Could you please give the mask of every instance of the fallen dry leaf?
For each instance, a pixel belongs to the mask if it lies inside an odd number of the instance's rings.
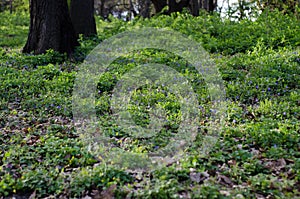
[[[266,164],[265,162],[265,167],[273,171],[279,171],[285,168],[287,164],[285,160],[286,159],[280,158],[282,159],[274,160],[267,160]]]
[[[221,194],[226,196],[230,196],[230,192],[225,190],[220,190],[220,192]]]
[[[234,160],[229,160],[228,163],[230,165],[236,165],[236,161]]]
[[[30,195],[29,199],[35,199],[36,197],[36,190]]]
[[[81,199],[93,199],[89,196],[86,196]]]
[[[230,178],[229,178],[226,176],[219,174],[218,175],[218,181],[222,184],[232,186],[233,184],[233,183]]]
[[[190,176],[191,181],[199,183],[202,182],[209,177],[209,174],[205,172],[201,172],[195,173],[197,172],[192,172],[191,171]]]
[[[94,199],[113,199],[114,197],[114,192],[117,187],[115,183],[114,185],[112,185],[105,190],[102,191],[101,194],[98,195],[93,198]]]

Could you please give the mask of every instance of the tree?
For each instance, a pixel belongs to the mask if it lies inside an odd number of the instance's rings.
[[[151,0],[151,1],[153,4],[155,8],[156,13],[160,13],[163,9],[165,7],[168,5],[167,0]]]
[[[71,20],[77,35],[82,34],[85,36],[90,36],[95,35],[97,34],[96,29],[96,27],[94,15],[94,0],[71,0],[70,7],[70,12]]]
[[[209,12],[213,12],[217,6],[217,0],[200,0],[199,3],[199,8],[203,9]]]
[[[191,0],[190,3],[191,14],[194,16],[198,16],[199,14],[199,9],[200,9],[199,5],[199,1],[197,0]]]
[[[214,11],[217,5],[217,0],[179,0],[181,1],[173,0],[151,0],[155,8],[157,14],[158,13],[162,11],[164,7],[168,6],[168,10],[166,14],[170,14],[174,12],[180,12],[185,8],[189,8],[191,12],[192,15],[197,16],[199,15],[199,10],[202,9],[203,9],[210,12]]]
[[[189,6],[189,0],[182,0],[178,2],[175,0],[169,0],[169,7],[168,14],[175,12],[181,12],[183,9],[184,8]]]
[[[151,9],[151,0],[139,0],[138,3],[139,14],[143,17],[145,18],[149,18],[150,17]]]
[[[30,29],[27,41],[23,50],[24,53],[29,53],[34,52],[34,54],[41,54],[46,52],[46,50],[51,49],[63,53],[72,54],[75,47],[78,43],[76,34],[72,24],[66,0],[30,0]]]
[[[11,14],[14,11],[27,11],[28,9],[28,4],[29,4],[27,0],[0,0],[0,12],[7,10],[9,10]]]
[[[261,10],[265,10],[267,8],[271,10],[273,10],[277,9],[282,12],[285,13],[292,13],[296,14],[300,11],[296,10],[298,9],[300,5],[300,1],[298,0],[260,0],[256,0],[256,2],[258,6]]]

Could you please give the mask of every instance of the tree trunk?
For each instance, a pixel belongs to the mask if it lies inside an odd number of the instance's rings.
[[[168,5],[167,2],[167,0],[151,0],[152,4],[153,3],[155,10],[156,13],[160,13],[163,9],[164,7]]]
[[[175,0],[151,0],[155,8],[156,12],[157,13],[161,12],[164,7],[168,5],[169,9],[167,13],[163,13],[166,14],[170,14],[174,12],[180,12],[185,8],[189,7],[191,11],[191,14],[195,16],[199,16],[199,12],[200,8],[207,10],[205,11],[213,12],[217,5],[217,0],[183,0],[179,1]]]
[[[10,0],[10,14],[12,14],[13,10],[13,0]]]
[[[101,0],[100,14],[100,16],[101,16],[105,19],[108,17],[104,14],[104,10],[105,0]]]
[[[208,9],[208,0],[201,0],[202,2],[202,7],[201,8],[207,11]]]
[[[132,13],[134,18],[135,17],[138,15],[138,14],[135,9],[133,4],[132,0],[129,0],[129,6],[130,10],[129,15],[127,13],[128,19],[127,21],[130,21],[132,18]]]
[[[47,49],[52,49],[61,53],[66,53],[70,55],[73,51],[76,45],[78,45],[77,39],[70,17],[66,0],[30,0],[30,31],[28,37],[27,42],[23,50],[24,53],[29,53],[34,52],[34,54],[40,54],[45,53]]]
[[[177,3],[176,0],[169,0],[169,9],[168,13],[170,14],[174,12],[180,12],[184,9],[182,8],[188,7],[189,3],[189,0],[181,0],[181,1]]]
[[[191,15],[192,14],[194,16],[199,16],[199,7],[200,9],[199,4],[198,0],[190,0]]]
[[[200,0],[200,8],[204,9],[209,12],[213,12],[217,5],[217,1],[215,0]]]
[[[169,8],[168,13],[170,14],[174,12],[176,12],[176,3],[177,5],[176,0],[169,0],[169,5],[168,3]]]
[[[209,0],[208,10],[206,11],[213,12],[216,7],[216,1],[214,0]]]
[[[95,35],[97,34],[96,29],[96,27],[94,15],[94,0],[71,0],[70,13],[71,18],[75,31],[77,35],[82,34],[85,36],[90,36]]]
[[[145,18],[149,18],[150,16],[150,11],[151,1],[149,0],[145,0],[144,3],[144,5],[142,5],[142,8],[140,12],[140,15]]]

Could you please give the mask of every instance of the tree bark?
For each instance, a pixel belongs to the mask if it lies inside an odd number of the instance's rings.
[[[200,8],[198,0],[190,0],[191,15],[192,14],[194,16],[199,16],[199,8]]]
[[[10,14],[12,14],[13,10],[13,0],[10,0]]]
[[[161,12],[164,7],[168,5],[169,9],[165,14],[170,14],[174,12],[181,12],[183,9],[188,7],[190,10],[192,15],[197,16],[199,16],[199,12],[200,8],[210,12],[214,11],[217,5],[217,0],[179,0],[181,1],[173,0],[151,0],[157,13]]]
[[[152,4],[153,3],[155,10],[156,13],[160,13],[163,9],[164,7],[168,5],[167,2],[167,0],[151,0]]]
[[[25,53],[29,53],[34,52],[34,54],[40,54],[45,53],[47,49],[52,49],[61,53],[66,53],[70,55],[73,51],[75,47],[78,43],[77,39],[70,17],[66,0],[30,0],[30,30],[26,44],[22,51]]]
[[[100,14],[105,20],[107,17],[108,16],[104,14],[104,10],[105,0],[101,0]]]
[[[169,9],[168,13],[170,14],[174,12],[180,12],[184,9],[182,8],[188,7],[189,3],[189,0],[181,0],[181,1],[177,3],[176,0],[169,0]]]
[[[96,25],[94,15],[94,0],[71,0],[70,12],[71,20],[73,24],[75,31],[77,35],[82,34],[85,36],[90,36],[95,35],[97,34],[96,29]]]
[[[213,12],[216,7],[216,3],[217,5],[216,0],[209,0],[208,10],[206,11]]]
[[[199,7],[209,12],[213,12],[217,5],[217,0],[200,0],[200,5]]]
[[[132,13],[134,18],[135,16],[139,15],[138,14],[135,9],[133,4],[132,0],[129,0],[129,6],[130,12],[128,13],[126,19],[127,17],[127,21],[130,21],[132,18]]]
[[[150,11],[151,1],[149,0],[145,0],[144,3],[144,5],[142,5],[142,9],[140,11],[140,15],[145,18],[149,18],[150,16]]]

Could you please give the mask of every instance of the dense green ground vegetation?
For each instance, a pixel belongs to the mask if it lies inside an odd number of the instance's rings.
[[[157,16],[150,19],[137,19],[127,22],[112,18],[108,22],[97,18],[98,38],[80,39],[80,46],[76,49],[75,60],[69,62],[66,57],[50,50],[44,55],[24,55],[19,52],[26,41],[30,16],[21,12],[11,14],[4,12],[0,14],[0,149],[0,196],[21,196],[41,198],[80,198],[88,195],[97,198],[110,197],[127,198],[291,198],[300,197],[300,48],[300,22],[297,18],[274,12],[263,13],[255,21],[245,20],[238,22],[222,19],[215,15],[202,14],[198,17],[175,13],[170,16]],[[136,29],[142,27],[170,28],[185,34],[201,44],[212,55],[225,83],[227,107],[226,119],[217,142],[206,157],[199,153],[202,138],[197,138],[193,146],[188,149],[186,157],[167,167],[149,172],[139,173],[124,169],[116,169],[113,165],[106,164],[86,150],[76,131],[72,122],[72,94],[74,82],[81,61],[98,43],[122,31]],[[167,52],[148,49],[137,53],[131,53],[114,61],[111,65],[111,69],[102,76],[97,86],[99,91],[96,97],[96,109],[98,117],[102,122],[106,135],[114,139],[115,144],[124,149],[140,153],[148,152],[165,144],[168,139],[178,128],[178,105],[175,98],[167,98],[147,87],[140,88],[132,97],[131,111],[134,119],[140,126],[148,123],[148,114],[143,104],[155,103],[159,100],[168,113],[168,123],[157,136],[149,140],[131,138],[124,129],[119,128],[110,113],[110,103],[111,91],[124,73],[139,64],[150,62],[165,64],[183,73],[192,83],[194,91],[198,94],[203,118],[198,124],[204,126],[210,124],[205,119],[209,114],[210,102],[201,77],[193,70],[186,70],[186,60]]]

